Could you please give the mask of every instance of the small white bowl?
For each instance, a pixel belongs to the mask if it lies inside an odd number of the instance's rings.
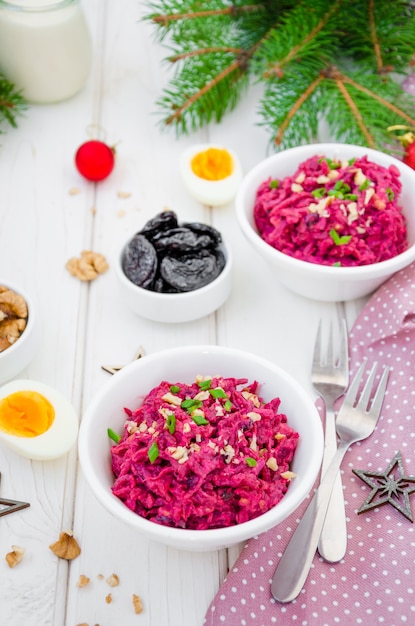
[[[0,285],[5,286],[25,299],[27,305],[28,311],[27,325],[21,335],[11,346],[0,352],[0,385],[12,379],[28,366],[35,354],[38,344],[39,336],[35,309],[33,301],[30,295],[24,290],[8,281],[0,278]]]
[[[307,298],[324,301],[344,301],[368,295],[376,289],[395,272],[407,266],[415,260],[415,171],[397,159],[384,153],[357,145],[333,143],[306,145],[280,152],[257,164],[245,177],[238,191],[236,199],[236,216],[243,233],[252,246],[270,265],[274,270],[275,278],[291,290]],[[335,157],[348,159],[367,155],[369,160],[386,167],[394,164],[401,172],[402,193],[399,198],[407,223],[409,246],[406,251],[388,260],[365,266],[339,268],[306,262],[292,257],[277,250],[263,240],[256,229],[253,212],[256,193],[259,185],[269,177],[282,178],[293,174],[300,163],[317,154],[323,154],[331,158]]]
[[[227,243],[222,240],[222,249],[225,257],[226,263],[220,274],[210,283],[196,290],[179,293],[161,293],[149,290],[138,286],[128,279],[123,270],[122,261],[125,249],[132,237],[123,245],[115,260],[114,266],[121,296],[126,305],[136,314],[153,321],[167,323],[178,323],[191,321],[210,314],[223,305],[230,293],[232,286],[232,271],[233,259],[231,250]]]
[[[157,352],[132,363],[114,375],[89,404],[82,420],[78,439],[80,462],[86,480],[98,500],[116,519],[128,525],[139,534],[175,548],[196,551],[216,550],[236,544],[265,531],[284,521],[303,501],[311,489],[319,470],[323,451],[323,436],[320,418],[313,402],[296,380],[274,364],[253,354],[230,348],[215,346],[190,346]],[[283,498],[272,509],[256,518],[231,527],[206,530],[191,530],[167,527],[145,519],[132,511],[110,491],[115,479],[111,470],[110,443],[107,434],[108,427],[119,433],[126,419],[124,407],[135,409],[141,404],[142,398],[163,380],[192,383],[198,375],[214,375],[213,373],[226,377],[247,378],[249,382],[257,381],[260,385],[260,395],[267,401],[278,396],[281,400],[280,411],[286,414],[289,425],[299,433],[300,437],[291,468],[296,474]]]
[[[242,170],[240,162],[235,152],[225,147],[214,144],[197,144],[186,149],[183,153],[180,160],[180,170],[182,179],[185,186],[192,197],[203,204],[210,206],[224,206],[233,200],[236,194],[239,185],[242,179]],[[209,149],[210,148],[216,148],[222,150],[226,150],[231,156],[233,163],[233,169],[230,175],[222,179],[216,180],[210,180],[204,179],[196,175],[191,166],[191,162],[194,156]]]

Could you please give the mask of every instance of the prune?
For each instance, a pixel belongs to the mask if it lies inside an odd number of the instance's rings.
[[[157,251],[161,253],[183,254],[208,247],[211,245],[211,241],[210,237],[204,235],[200,236],[188,228],[182,227],[178,227],[161,233],[153,238],[153,244]]]
[[[222,269],[215,254],[207,250],[202,250],[197,254],[183,255],[179,257],[171,256],[165,256],[161,262],[160,267],[160,272],[163,279],[170,285],[179,291],[186,292],[201,288],[211,282],[218,276]]]
[[[225,266],[225,258],[220,246],[222,239],[221,234],[211,226],[200,223],[188,223],[179,225],[174,211],[163,211],[147,222],[141,231],[136,234],[127,247],[122,262],[123,271],[129,279],[138,286],[161,293],[172,293],[192,291],[208,284],[218,276]]]
[[[215,247],[219,245],[222,241],[222,237],[219,231],[213,227],[209,225],[197,222],[195,223],[183,223],[182,226],[189,229],[198,235],[208,236],[211,242],[210,247]]]
[[[141,234],[146,236],[146,238],[152,240],[154,236],[161,232],[175,228],[178,226],[177,216],[175,212],[171,211],[163,211],[158,214],[153,218],[148,221],[140,232]]]
[[[142,235],[138,233],[132,239],[126,247],[122,261],[123,270],[127,277],[136,285],[146,288],[150,288],[153,281],[156,275],[158,264],[156,251],[153,245]]]

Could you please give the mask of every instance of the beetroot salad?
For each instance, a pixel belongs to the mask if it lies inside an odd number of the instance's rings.
[[[408,246],[405,219],[398,201],[401,190],[400,171],[393,165],[386,168],[368,160],[367,156],[346,161],[315,155],[299,165],[296,173],[281,180],[271,178],[263,182],[257,191],[254,209],[254,217],[260,236],[269,244],[278,250],[295,258],[313,263],[334,266],[355,266],[372,264],[389,259],[405,251]]]
[[[146,519],[166,526],[198,530],[226,527],[250,520],[266,512],[281,500],[295,475],[290,469],[299,435],[288,425],[286,415],[279,412],[280,398],[265,403],[258,394],[258,382],[248,383],[247,379],[198,377],[193,384],[163,382],[149,392],[137,410],[125,409],[128,418],[121,438],[111,448],[112,466],[115,478],[112,490],[130,509]]]

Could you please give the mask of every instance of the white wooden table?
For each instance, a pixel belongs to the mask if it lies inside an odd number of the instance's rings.
[[[178,174],[178,157],[187,146],[204,141],[219,142],[237,151],[245,172],[267,155],[269,137],[257,124],[258,86],[223,123],[178,141],[172,132],[160,132],[155,102],[168,78],[161,60],[167,52],[154,42],[152,27],[140,21],[145,6],[138,0],[83,0],[94,41],[94,67],[86,88],[71,100],[51,106],[31,106],[16,129],[0,136],[0,281],[10,281],[29,290],[37,303],[42,335],[41,347],[29,367],[18,377],[39,380],[56,387],[72,401],[81,419],[84,408],[110,376],[100,366],[126,364],[141,345],[147,354],[164,348],[195,343],[219,344],[249,350],[274,361],[296,377],[312,395],[309,372],[314,337],[320,315],[332,315],[336,305],[305,300],[280,286],[263,260],[250,250],[237,226],[233,205],[211,210],[190,199]],[[0,626],[75,626],[79,624],[106,626],[201,626],[205,611],[239,550],[199,554],[181,552],[149,542],[116,523],[94,499],[78,466],[76,446],[65,458],[50,462],[31,462],[0,446],[1,497],[31,502],[30,508],[0,518]],[[128,312],[118,300],[113,268],[92,283],[81,283],[65,270],[66,260],[88,248],[104,254],[111,265],[119,243],[165,207],[175,210],[181,220],[205,221],[217,227],[230,240],[235,260],[233,295],[216,314],[191,323],[172,325],[153,323]],[[84,180],[73,167],[76,148],[88,138],[87,129],[90,124],[103,127],[108,144],[116,144],[117,158],[115,170],[107,180],[95,185]],[[57,559],[48,547],[65,529],[72,529],[83,551],[72,563]],[[23,561],[11,570],[3,558],[14,543],[26,549]],[[347,303],[346,314],[350,325],[361,307],[362,301]],[[135,616],[131,601],[133,592],[142,597],[144,612]],[[104,579],[114,572],[120,577],[120,585],[112,590]],[[86,588],[76,586],[81,573],[92,579]],[[114,600],[108,605],[104,597],[111,592]]]

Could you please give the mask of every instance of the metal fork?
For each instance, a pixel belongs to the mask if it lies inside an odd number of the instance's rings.
[[[325,402],[325,442],[322,466],[322,476],[325,473],[337,449],[337,441],[334,404],[347,388],[349,378],[348,369],[348,342],[346,322],[343,318],[341,322],[339,351],[337,359],[335,354],[333,338],[333,328],[331,323],[330,325],[327,349],[323,357],[322,325],[320,321],[316,338],[311,373],[311,381],[315,389]],[[335,482],[318,546],[319,553],[328,562],[338,562],[344,557],[347,547],[347,534],[345,508],[341,477],[340,471]]]
[[[374,431],[381,409],[386,389],[389,368],[385,368],[370,406],[369,403],[373,388],[376,371],[376,362],[373,367],[358,401],[356,402],[366,362],[364,361],[358,371],[348,391],[337,417],[336,426],[340,439],[337,451],[317,490],[281,558],[275,572],[271,587],[272,597],[281,602],[289,602],[296,598],[305,583],[317,546],[336,476],[348,447],[353,443],[367,438]]]

